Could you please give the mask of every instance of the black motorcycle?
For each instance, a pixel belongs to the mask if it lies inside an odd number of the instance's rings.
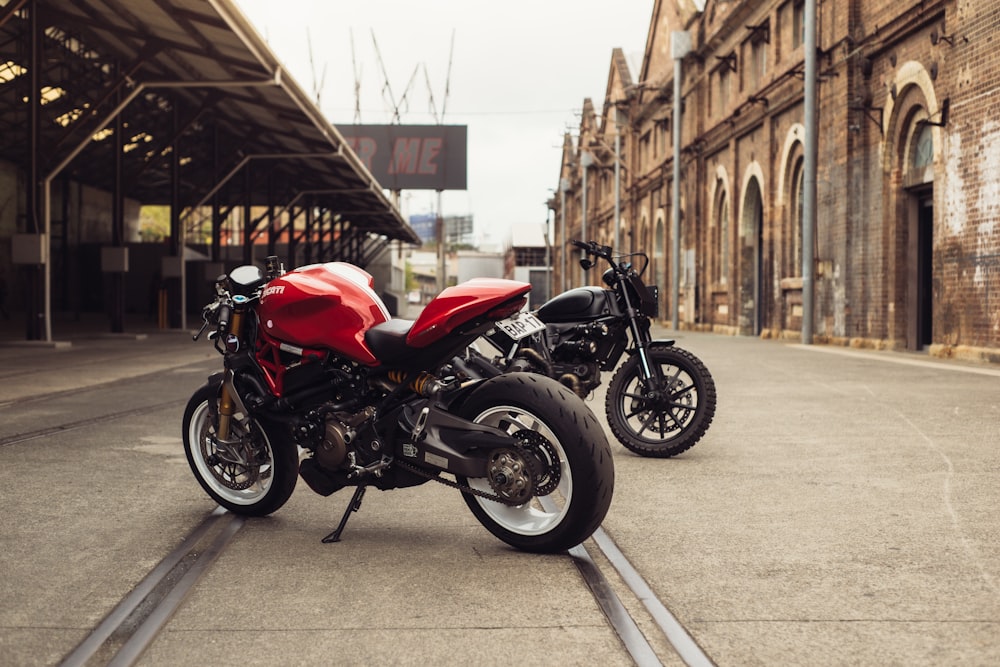
[[[484,353],[474,346],[452,361],[452,372],[470,377],[488,377],[514,371],[529,371],[554,378],[585,399],[601,384],[601,372],[615,370],[624,353],[628,356],[611,378],[605,403],[608,424],[617,439],[628,449],[642,456],[664,458],[682,453],[698,442],[712,422],[716,407],[716,389],[713,378],[702,361],[692,353],[674,345],[674,340],[652,340],[650,318],[657,316],[657,287],[645,285],[641,277],[650,262],[644,252],[615,256],[609,246],[575,240],[570,243],[586,252],[580,262],[585,271],[595,266],[590,257],[606,260],[610,266],[601,277],[608,288],[591,286],[572,289],[549,300],[534,312],[522,312],[500,321],[482,338],[496,350]],[[637,272],[631,259],[642,258],[643,266]]]

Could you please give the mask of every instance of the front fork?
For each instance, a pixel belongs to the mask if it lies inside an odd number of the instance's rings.
[[[234,375],[232,370],[227,367],[220,391],[219,414],[217,432],[217,438],[224,443],[230,441],[232,417],[239,410],[243,411],[244,416],[248,416],[236,391],[233,380]],[[241,309],[233,312],[228,334],[223,333],[223,335],[235,336],[240,339],[244,313]]]
[[[640,325],[639,318],[635,313],[635,309],[630,305],[627,313],[629,328],[632,328],[632,338],[635,342],[635,346],[636,352],[639,356],[639,364],[642,368],[642,378],[648,382],[654,379],[652,367],[649,362],[649,356],[646,352],[646,349],[649,345],[649,325],[644,330]]]
[[[639,316],[635,313],[634,308],[629,307],[628,312],[629,321],[636,349],[636,353],[639,357],[641,372],[649,390],[656,391],[660,389],[661,376],[658,370],[651,364],[648,353],[648,347],[651,342],[648,323],[643,327]]]

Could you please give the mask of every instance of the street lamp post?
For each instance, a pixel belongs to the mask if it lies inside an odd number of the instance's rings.
[[[813,344],[813,331],[815,288],[815,263],[814,250],[817,208],[817,169],[818,155],[817,110],[816,0],[805,0],[805,50],[804,115],[805,133],[803,169],[802,264],[802,343],[808,345]]]
[[[583,170],[582,179],[582,206],[581,241],[587,242],[587,201],[588,187],[587,185],[589,168],[593,162],[593,157],[589,152],[584,151],[581,156],[581,166]],[[587,271],[581,264],[581,285],[584,286],[588,283]],[[587,259],[586,251],[581,250],[581,259]]]
[[[566,273],[567,269],[566,254],[566,193],[569,188],[569,180],[563,177],[560,181],[560,211],[561,219],[560,258],[561,262],[560,279],[560,293],[567,291],[567,277]]]
[[[549,214],[552,210],[551,208],[546,211],[546,219],[544,225],[545,259],[546,273],[546,293],[541,297],[546,301],[552,296],[553,282],[553,273],[551,255],[551,243],[550,236],[552,220]]]
[[[614,176],[615,180],[614,199],[614,248],[616,252],[621,252],[620,247],[621,219],[620,221],[620,190],[621,182],[620,178],[621,154],[620,112],[617,106],[615,108],[615,156]]]
[[[685,31],[672,31],[671,49],[674,62],[673,100],[673,172],[672,195],[672,246],[671,269],[672,308],[671,325],[674,330],[679,330],[680,230],[680,186],[681,172],[680,168],[682,103],[681,91],[682,65],[683,58],[691,51],[691,35]]]

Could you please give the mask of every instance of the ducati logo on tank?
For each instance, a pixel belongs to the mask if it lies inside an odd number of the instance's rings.
[[[262,293],[261,298],[262,301],[272,294],[282,294],[285,289],[285,285],[272,285],[265,288]]]

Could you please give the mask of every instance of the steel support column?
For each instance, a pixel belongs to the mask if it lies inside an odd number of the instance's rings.
[[[306,212],[306,216],[304,226],[305,227],[303,235],[304,241],[304,248],[303,265],[308,265],[313,263],[313,241],[314,227],[316,220],[316,212],[314,206],[309,206]]]
[[[32,0],[29,9],[30,40],[28,109],[29,135],[29,170],[26,187],[26,215],[29,227],[24,231],[47,234],[43,244],[45,254],[42,258],[42,265],[27,265],[23,267],[27,286],[25,297],[26,307],[26,339],[52,341],[51,324],[51,295],[50,238],[51,226],[47,210],[40,213],[40,208],[51,205],[44,197],[39,201],[39,181],[40,173],[39,154],[42,56],[43,26],[38,17],[38,0]],[[39,217],[45,218],[46,225],[39,225]]]
[[[252,193],[252,179],[251,166],[248,162],[243,172],[244,177],[243,204],[243,232],[241,241],[242,247],[242,258],[243,264],[251,264],[253,261],[252,243],[253,245],[253,233],[256,226],[256,222],[252,220],[252,207],[251,203]]]
[[[112,246],[116,248],[125,248],[124,193],[123,181],[124,127],[122,113],[115,117],[114,126],[113,145],[114,149],[113,166],[112,221]],[[125,313],[125,295],[124,284],[125,274],[120,271],[111,271],[110,276],[110,296],[111,333],[123,333],[125,329],[124,317]],[[115,95],[120,98],[120,93]]]
[[[268,232],[267,237],[267,256],[272,256],[276,254],[275,250],[280,230],[275,220],[276,216],[274,202],[274,190],[273,179],[270,172],[268,174],[266,188]]]
[[[168,282],[168,304],[176,304],[168,313],[169,326],[182,329],[186,327],[186,265],[184,259],[184,227],[181,214],[180,178],[180,168],[181,140],[178,130],[180,123],[180,111],[175,103],[173,110],[174,139],[171,152],[171,165],[170,206],[171,216],[170,257],[176,262],[178,275]]]
[[[289,221],[287,227],[287,261],[289,267],[294,267],[298,265],[297,258],[297,252],[298,240],[295,234],[295,223],[298,213],[292,210],[289,214]],[[307,218],[311,209],[311,197],[308,198],[305,206],[301,209],[301,213]]]
[[[212,216],[211,227],[211,262],[221,262],[221,231],[223,220],[221,213],[220,200],[216,192],[211,199]],[[213,125],[212,136],[212,170],[213,180],[217,179],[221,161],[219,133],[217,125]]]

